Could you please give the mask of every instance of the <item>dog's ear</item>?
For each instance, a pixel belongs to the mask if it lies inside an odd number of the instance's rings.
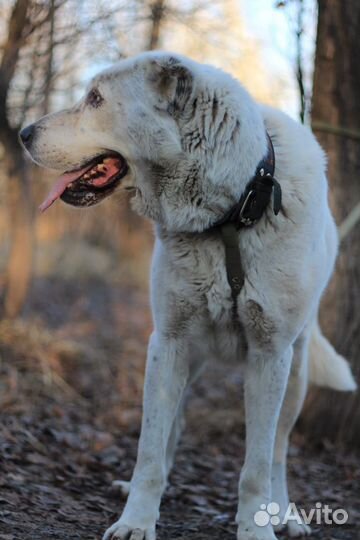
[[[182,64],[180,60],[174,57],[170,57],[162,59],[156,59],[151,62],[151,69],[150,78],[151,82],[155,87],[161,98],[167,102],[168,113],[175,114],[183,111],[192,93],[193,85],[193,77],[189,69]]]

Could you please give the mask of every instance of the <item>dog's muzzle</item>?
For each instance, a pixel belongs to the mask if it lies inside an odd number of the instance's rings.
[[[39,208],[42,212],[48,209],[57,199],[62,199],[65,203],[80,207],[88,207],[97,204],[105,198],[112,194],[127,174],[129,170],[127,162],[123,156],[117,152],[109,150],[82,161],[76,168],[66,171],[58,177],[46,198]],[[33,150],[33,144],[36,137],[36,124],[31,124],[20,131],[19,135],[19,139],[22,145],[31,155]]]

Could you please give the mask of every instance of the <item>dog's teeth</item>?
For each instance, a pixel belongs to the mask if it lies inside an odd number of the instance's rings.
[[[102,171],[104,171],[104,173],[107,169],[106,165],[103,163],[102,163],[97,166],[97,170]]]
[[[103,164],[110,163],[112,162],[112,158],[106,158],[103,160]]]
[[[85,179],[89,179],[89,173],[87,173],[82,177]]]

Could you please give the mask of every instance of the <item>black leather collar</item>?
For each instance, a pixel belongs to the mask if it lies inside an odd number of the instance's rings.
[[[282,194],[280,185],[274,177],[275,163],[275,155],[273,145],[270,137],[267,132],[268,147],[266,156],[261,160],[257,167],[254,175],[247,185],[239,201],[219,220],[211,227],[219,229],[225,248],[225,260],[227,276],[228,281],[231,288],[233,301],[233,320],[237,321],[237,298],[244,283],[245,277],[241,261],[241,257],[239,246],[238,232],[240,228],[249,227],[253,225],[261,218],[269,204],[273,194],[273,211],[276,216],[281,208]]]
[[[273,204],[273,209],[276,216],[281,209],[281,187],[274,177],[275,165],[275,155],[273,145],[270,137],[266,131],[268,147],[266,156],[261,160],[256,169],[254,176],[248,183],[239,201],[219,220],[212,227],[217,227],[227,223],[233,223],[237,229],[244,227],[252,226],[261,218],[267,207],[270,201],[273,192],[274,195]]]

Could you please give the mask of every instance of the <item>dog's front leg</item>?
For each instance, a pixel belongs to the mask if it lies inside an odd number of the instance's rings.
[[[292,347],[288,347],[282,352],[270,352],[249,346],[245,383],[246,439],[246,452],[245,461],[239,483],[239,506],[236,519],[238,524],[238,540],[276,540],[270,519],[266,519],[266,513],[256,513],[265,509],[271,498],[271,468],[275,436],[278,419],[287,383],[292,356]]]
[[[144,395],[144,402],[142,424],[137,460],[133,475],[128,499],[120,519],[107,530],[104,536],[104,540],[116,539],[147,540],[155,540],[155,527],[159,514],[160,499],[166,484],[167,469],[166,460],[167,446],[174,419],[176,415],[188,378],[188,363],[184,344],[177,339],[166,339],[154,333],[151,337],[148,350]]]

